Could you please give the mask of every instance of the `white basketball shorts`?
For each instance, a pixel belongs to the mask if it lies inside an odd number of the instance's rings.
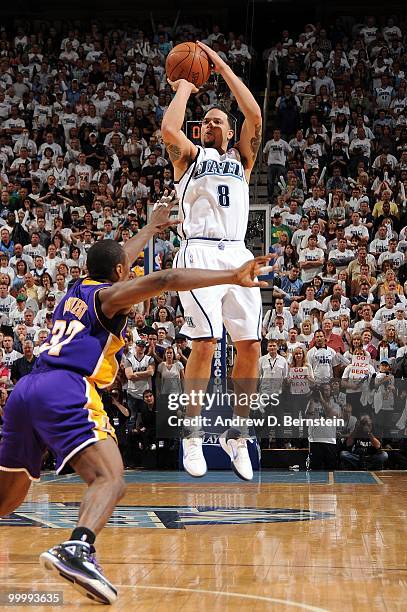
[[[233,285],[218,285],[179,293],[180,300],[184,310],[185,324],[180,331],[190,339],[221,338],[224,324],[233,342],[244,340],[261,340],[262,305],[260,289],[244,287]],[[243,241],[223,241],[211,239],[200,239],[196,238],[183,241],[174,261],[174,268],[183,269],[227,270],[236,268],[254,258],[252,254],[245,246]]]

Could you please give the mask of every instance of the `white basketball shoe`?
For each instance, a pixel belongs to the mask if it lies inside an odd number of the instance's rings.
[[[196,435],[195,437],[187,437],[182,440],[183,454],[183,464],[185,469],[191,476],[196,478],[205,476],[207,469],[207,465],[203,453],[203,436]]]
[[[243,480],[249,481],[253,479],[253,470],[247,446],[247,440],[237,429],[227,429],[219,438],[220,444],[223,450],[230,456],[232,469],[233,469],[237,476]]]

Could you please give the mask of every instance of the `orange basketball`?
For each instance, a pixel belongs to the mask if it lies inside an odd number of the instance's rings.
[[[210,75],[211,69],[208,56],[200,47],[193,42],[182,43],[174,47],[168,55],[166,61],[166,72],[167,76],[171,81],[175,81],[179,79],[184,79],[192,83],[199,88],[207,81]]]

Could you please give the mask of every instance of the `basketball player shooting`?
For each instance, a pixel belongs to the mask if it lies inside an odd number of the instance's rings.
[[[180,222],[179,230],[183,240],[174,264],[177,269],[206,268],[220,270],[231,270],[253,256],[245,247],[249,208],[249,180],[261,140],[262,120],[259,106],[249,90],[222,59],[208,45],[198,42],[198,46],[207,54],[215,72],[221,75],[234,95],[245,118],[238,143],[228,151],[228,145],[234,134],[227,112],[217,107],[210,109],[203,118],[201,132],[201,147],[190,142],[182,130],[187,102],[191,94],[198,91],[194,85],[186,80],[169,81],[176,94],[163,118],[162,133],[174,169],[176,189],[180,200]],[[262,307],[260,289],[239,288],[223,285],[216,288],[180,292],[179,296],[185,313],[185,325],[181,331],[192,340],[192,350],[187,363],[185,375],[185,392],[205,390],[210,378],[212,360],[217,339],[222,337],[223,323],[238,351],[232,375],[236,389],[241,381],[245,381],[245,395],[256,390],[260,350]],[[248,400],[238,401],[234,408],[234,415],[240,418],[240,429],[229,429],[220,438],[221,445],[231,458],[232,467],[238,476],[245,480],[253,479],[253,471],[247,447],[248,430],[246,420],[249,413]],[[183,443],[183,461],[185,469],[191,476],[200,477],[206,473],[207,468],[202,449],[203,432],[198,427],[187,430]],[[199,416],[202,406],[188,405],[186,417]]]
[[[164,198],[153,213],[150,223],[123,246],[112,240],[100,240],[89,249],[87,260],[88,277],[77,281],[58,305],[54,314],[52,331],[43,345],[33,371],[17,383],[4,409],[2,440],[0,444],[0,516],[9,515],[24,501],[33,480],[39,480],[43,453],[47,447],[55,454],[57,474],[68,462],[88,486],[80,507],[78,523],[67,541],[41,554],[40,561],[45,569],[55,571],[82,593],[100,603],[113,603],[118,595],[116,589],[105,577],[95,558],[95,538],[106,523],[125,491],[122,459],[116,443],[116,437],[103,406],[98,390],[110,387],[117,375],[122,354],[128,313],[133,305],[167,290],[188,291],[198,287],[235,283],[250,287],[262,286],[255,280],[260,268],[270,258],[266,257],[247,262],[238,269],[217,271],[197,270],[166,270],[128,281],[130,264],[152,236],[171,224],[169,214],[174,203]]]

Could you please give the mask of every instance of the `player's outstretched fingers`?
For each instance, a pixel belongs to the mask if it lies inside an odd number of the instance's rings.
[[[260,269],[269,261],[269,256],[261,256],[247,262],[240,267],[236,271],[236,283],[248,287],[268,287],[268,283],[265,281],[261,281],[255,280],[259,274]]]
[[[272,270],[267,270],[267,268],[271,268],[271,266],[266,265],[269,264],[271,258],[270,255],[263,255],[265,256],[260,256],[255,258],[253,261],[254,262],[257,267],[258,265],[259,273],[260,275],[269,273]],[[261,271],[263,269],[266,271]]]
[[[153,208],[153,210],[155,210],[159,207],[165,207],[171,209],[180,202],[176,194],[175,189],[168,193],[168,190],[164,190],[164,195],[156,203]]]
[[[270,256],[266,255],[267,256],[262,256],[255,258],[253,262],[254,266],[253,273],[253,278],[264,275],[268,274],[273,271],[273,266],[263,265],[270,262]],[[262,287],[268,287],[268,281],[257,281],[257,286]]]
[[[161,199],[154,204],[153,209],[153,210],[157,210],[159,208],[167,208],[168,206],[168,204]]]
[[[169,204],[171,208],[180,202],[177,194],[175,190],[172,190],[168,196],[168,204]]]
[[[259,275],[266,275],[271,273],[272,272],[273,272],[274,267],[272,266],[261,266],[259,270]]]

